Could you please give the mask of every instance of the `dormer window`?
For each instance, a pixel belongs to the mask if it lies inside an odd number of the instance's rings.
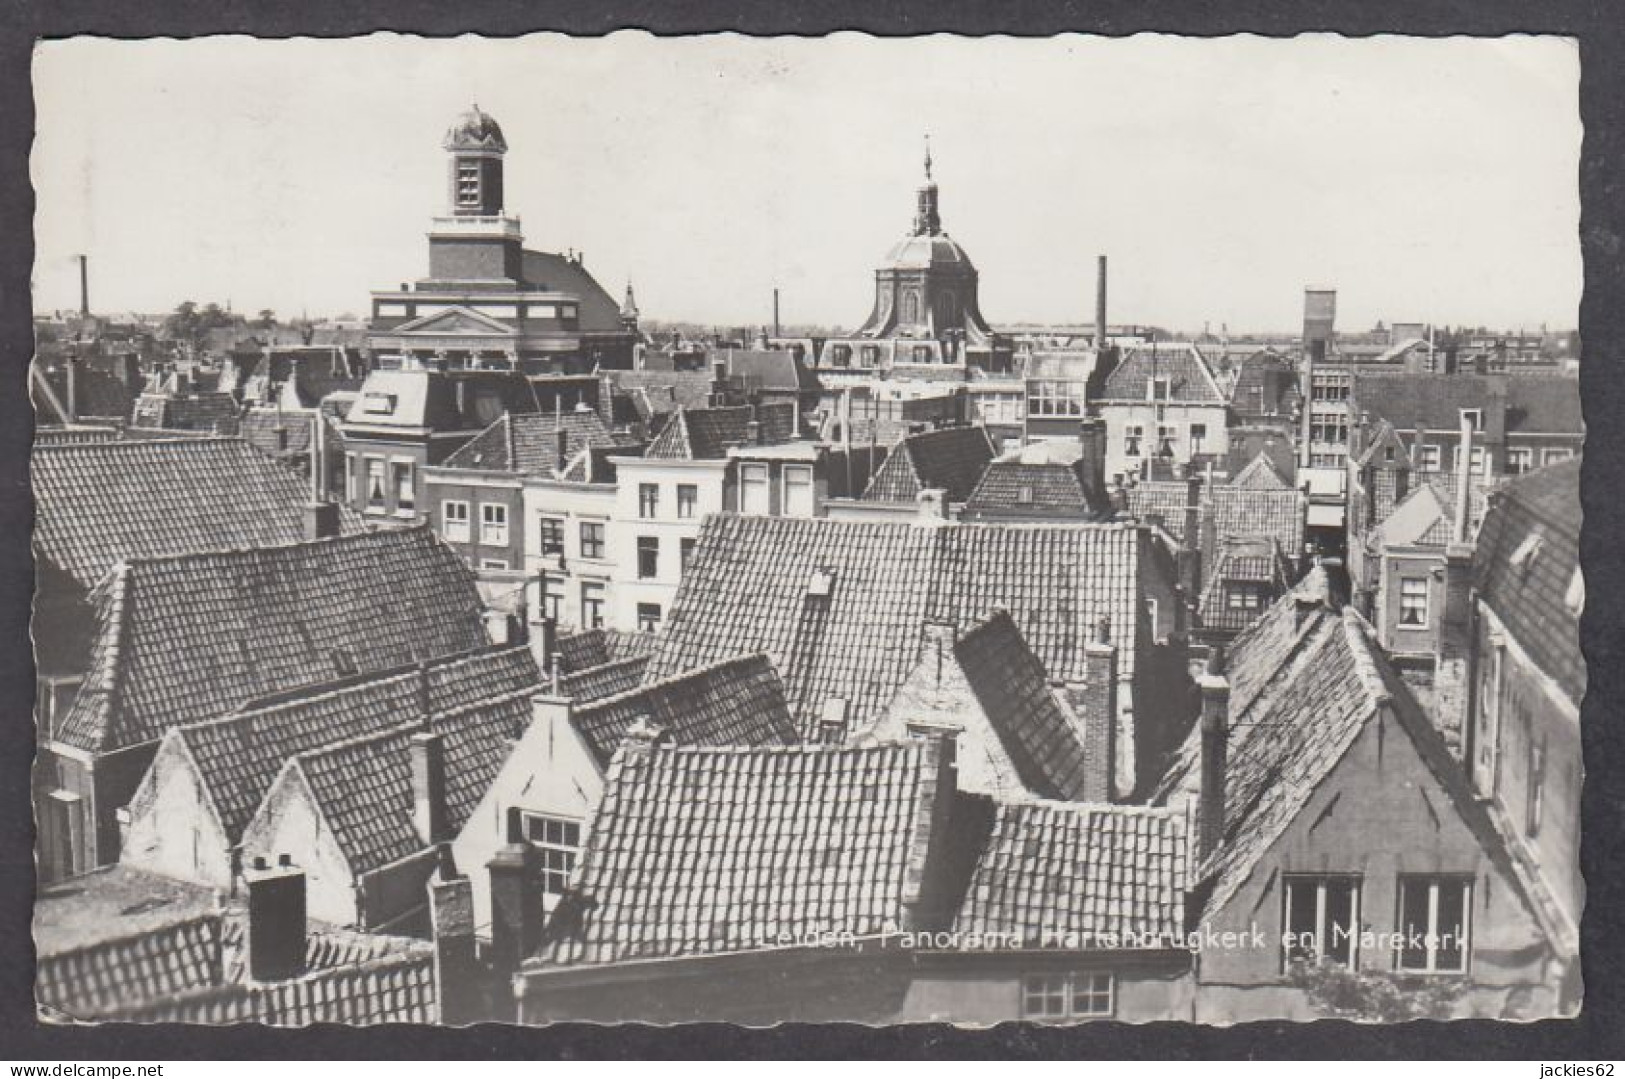
[[[1171,400],[1171,380],[1165,376],[1147,379],[1147,400],[1160,401]]]
[[[382,393],[370,392],[363,395],[361,401],[361,410],[364,414],[375,415],[386,415],[393,412],[396,400],[395,395]]]

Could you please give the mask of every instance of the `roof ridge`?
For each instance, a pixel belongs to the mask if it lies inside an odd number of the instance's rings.
[[[1159,818],[1181,823],[1187,819],[1186,810],[1177,807],[1164,805],[1148,805],[1105,802],[1087,802],[1045,798],[1033,795],[997,799],[995,803],[996,811],[1002,813],[1008,809],[1039,809],[1076,815],[1089,814],[1105,814]]]
[[[250,449],[249,443],[241,436],[206,433],[194,436],[169,438],[116,438],[97,441],[47,442],[42,443],[36,440],[32,443],[31,452],[58,452],[66,450],[147,448],[162,448],[172,452],[175,447],[187,447],[226,444],[236,444]],[[87,425],[94,431],[113,431],[117,433],[115,428],[106,428]]]
[[[462,668],[481,660],[495,660],[528,649],[528,645],[498,645],[494,644],[435,657],[425,661],[403,664],[387,669],[293,688],[253,699],[246,705],[232,712],[182,725],[176,729],[203,725],[227,719],[240,718],[295,705],[324,701],[355,690],[379,686],[416,673],[427,667],[430,672],[450,671]]]
[[[778,674],[767,652],[757,651],[741,653],[650,682],[643,683],[631,690],[585,703],[580,711],[595,710],[623,703],[658,689],[665,689],[697,677],[757,659],[764,660],[769,669]],[[631,656],[621,660],[613,660],[607,663],[583,669],[582,673],[589,670],[598,670],[616,663],[623,663],[638,659],[646,659],[646,656]]]
[[[160,563],[198,562],[248,554],[276,554],[301,549],[314,549],[322,547],[379,542],[398,536],[433,536],[430,523],[426,520],[418,523],[385,529],[370,530],[314,539],[304,539],[278,544],[263,544],[194,550],[147,556],[138,556],[120,560],[130,565],[152,565]]]

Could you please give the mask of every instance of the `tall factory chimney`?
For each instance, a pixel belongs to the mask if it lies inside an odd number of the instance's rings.
[[[88,301],[88,256],[84,254],[77,255],[79,261],[80,279],[81,305],[80,313],[81,317],[88,318],[90,311]]]
[[[774,337],[778,339],[781,335],[780,314],[780,291],[776,286],[773,291],[773,329]]]
[[[1095,322],[1095,346],[1097,353],[1103,353],[1107,343],[1107,256],[1103,254],[1097,256],[1097,288]]]

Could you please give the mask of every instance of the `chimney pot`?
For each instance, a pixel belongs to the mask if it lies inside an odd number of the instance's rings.
[[[435,952],[434,971],[440,1010],[439,1022],[449,1025],[467,1024],[480,1018],[483,1001],[483,982],[476,954],[472,882],[465,876],[458,875],[451,859],[449,845],[441,845],[437,852],[439,863],[427,886],[430,920]]]

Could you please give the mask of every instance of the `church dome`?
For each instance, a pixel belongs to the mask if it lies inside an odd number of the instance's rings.
[[[941,268],[973,270],[974,266],[965,250],[945,233],[938,232],[934,234],[918,234],[907,236],[893,245],[884,258],[880,268],[902,270]]]
[[[493,118],[474,105],[460,116],[447,132],[442,146],[447,150],[487,150],[501,153],[507,151],[507,145],[500,126]]]

